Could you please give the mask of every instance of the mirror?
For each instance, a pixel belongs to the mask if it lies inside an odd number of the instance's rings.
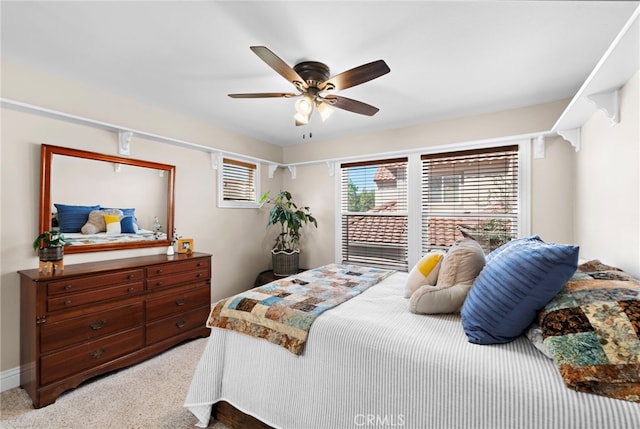
[[[56,222],[67,240],[64,250],[66,254],[165,246],[170,245],[174,224],[174,198],[175,166],[170,165],[43,144],[41,148],[40,232],[51,230]],[[88,214],[96,209],[120,209],[122,226],[112,224],[110,229],[79,227],[86,225]],[[92,220],[114,220],[99,214],[91,216]]]

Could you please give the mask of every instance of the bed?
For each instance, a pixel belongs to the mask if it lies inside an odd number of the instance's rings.
[[[224,421],[228,424],[250,422],[284,428],[352,428],[356,427],[449,428],[640,428],[640,403],[584,393],[567,387],[554,361],[540,351],[528,337],[523,335],[506,344],[480,345],[469,342],[461,324],[461,314],[420,315],[409,312],[404,292],[408,273],[396,272],[350,299],[318,316],[312,324],[303,352],[299,355],[271,342],[227,329],[213,328],[206,347],[196,369],[184,404],[198,419],[198,426],[206,427],[217,409],[237,411],[241,417]]]

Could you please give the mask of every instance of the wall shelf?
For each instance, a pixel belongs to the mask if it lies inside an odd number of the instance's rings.
[[[607,50],[560,117],[553,126],[551,131],[560,135],[571,143],[578,151],[580,147],[580,134],[579,130],[586,120],[592,116],[598,109],[602,110],[610,119],[613,126],[619,122],[619,100],[618,93],[620,88],[633,77],[640,68],[640,50],[639,46],[640,36],[640,5],[631,16]]]

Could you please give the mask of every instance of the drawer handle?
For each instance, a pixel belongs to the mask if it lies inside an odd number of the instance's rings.
[[[128,279],[134,279],[135,277],[135,275],[134,274],[130,274],[128,277]]]
[[[64,286],[64,290],[68,290],[72,289],[73,286],[70,284],[68,284]]]
[[[196,277],[199,278],[203,276],[203,274],[201,273],[197,273]]]
[[[71,300],[67,300],[63,303],[66,305],[70,305],[72,302]]]
[[[158,274],[162,274],[163,272],[163,270],[161,269],[159,269],[155,272]]]
[[[99,359],[106,351],[104,348],[100,348],[91,353],[91,357],[95,359]]]
[[[201,267],[202,265],[202,264],[200,261],[198,264],[197,262],[197,267]]]
[[[187,301],[183,298],[181,299],[180,299],[175,302],[177,306],[181,306],[185,304],[186,302]]]
[[[183,320],[182,320],[178,322],[177,321],[176,326],[177,328],[181,328],[185,326],[186,322]]]
[[[95,331],[96,331],[102,328],[107,324],[106,320],[102,319],[99,320],[91,324],[90,325],[91,329]]]
[[[163,284],[163,282],[158,282],[157,281],[156,286],[162,286]]]
[[[128,292],[132,293],[135,292],[135,288],[131,287],[128,289]]]

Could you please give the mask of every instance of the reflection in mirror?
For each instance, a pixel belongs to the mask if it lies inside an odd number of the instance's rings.
[[[148,247],[167,246],[170,242],[170,234],[173,230],[175,166],[48,145],[41,145],[41,198],[40,231],[60,228],[67,240],[64,253],[75,253]]]

